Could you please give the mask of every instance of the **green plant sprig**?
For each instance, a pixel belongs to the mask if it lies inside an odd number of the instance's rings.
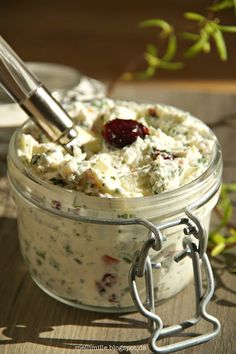
[[[151,19],[149,20],[143,21],[138,25],[142,28],[151,27],[158,27],[160,30],[159,37],[167,41],[166,49],[163,56],[158,56],[158,49],[156,45],[152,44],[148,44],[146,49],[146,53],[144,54],[144,58],[147,64],[146,68],[143,72],[131,73],[126,73],[121,77],[127,80],[135,78],[140,79],[147,79],[155,75],[157,68],[169,70],[175,70],[180,69],[184,66],[182,62],[177,62],[171,61],[174,57],[177,50],[177,38],[173,27],[167,22],[161,19]]]
[[[212,4],[208,9],[215,12],[220,11],[226,9],[234,8],[234,9],[236,13],[236,0],[221,0],[216,3]]]
[[[212,257],[215,257],[222,253],[228,249],[236,246],[236,225],[232,222],[233,210],[234,210],[233,199],[232,197],[235,196],[236,190],[236,182],[233,183],[223,184],[221,192],[220,199],[217,205],[214,210],[219,220],[218,224],[214,228],[209,235],[209,239],[208,248]],[[236,272],[236,269],[231,270]]]
[[[184,13],[184,17],[189,20],[196,21],[198,25],[199,29],[199,33],[195,34],[196,33],[190,33],[186,32],[182,33],[183,37],[187,39],[193,40],[195,43],[189,47],[185,53],[186,58],[190,58],[201,52],[209,53],[211,50],[211,40],[213,40],[215,44],[219,56],[222,61],[226,61],[228,57],[227,48],[223,34],[225,32],[236,33],[236,26],[224,26],[220,25],[220,21],[217,17],[210,21],[208,18],[196,13],[187,12]]]
[[[195,22],[195,32],[192,33],[184,31],[177,33],[173,25],[162,19],[156,18],[143,21],[138,25],[142,28],[157,27],[158,31],[158,39],[165,42],[166,48],[163,55],[159,55],[158,44],[148,44],[144,56],[146,67],[143,71],[134,73],[128,72],[121,77],[126,80],[135,79],[148,79],[154,76],[159,69],[170,70],[177,70],[183,68],[185,64],[185,60],[193,57],[201,53],[210,53],[212,48],[212,42],[215,46],[220,60],[225,61],[228,59],[228,53],[224,35],[227,32],[232,34],[236,33],[236,26],[225,25],[221,25],[219,17],[215,17],[214,12],[223,10],[227,8],[233,8],[236,12],[236,0],[223,0],[213,4],[207,10],[211,12],[206,16],[193,12],[185,12],[184,17],[186,20]],[[178,42],[179,38],[192,42],[183,54],[183,59],[180,61],[174,61],[178,48]]]

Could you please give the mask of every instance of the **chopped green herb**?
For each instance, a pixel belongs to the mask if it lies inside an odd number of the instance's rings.
[[[51,258],[49,262],[50,265],[54,268],[58,270],[60,270],[60,265],[56,260]]]
[[[91,102],[91,104],[94,108],[95,107],[99,109],[103,108],[104,104],[104,101],[102,100],[95,100]]]
[[[125,255],[127,256],[122,256],[122,259],[126,262],[130,264],[132,261],[132,257],[130,256]]]
[[[37,255],[38,256],[43,259],[45,260],[46,252],[35,250],[35,252]]]
[[[74,258],[74,259],[78,264],[82,264],[81,260],[77,258]]]
[[[203,156],[197,160],[198,164],[206,164],[208,162],[207,157]]]
[[[56,177],[54,177],[48,180],[55,185],[64,186],[65,186],[65,183],[62,178]]]
[[[68,244],[67,243],[64,247],[65,252],[68,254],[73,254],[73,250],[72,250],[70,245]]]
[[[34,154],[31,159],[31,164],[33,165],[37,164],[41,157],[42,156],[38,154]]]
[[[42,265],[42,261],[41,260],[37,258],[36,261],[38,266],[41,266]]]

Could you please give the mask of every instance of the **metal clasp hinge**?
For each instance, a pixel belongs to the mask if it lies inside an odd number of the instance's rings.
[[[156,353],[170,353],[200,344],[209,341],[218,335],[220,331],[220,321],[206,312],[206,307],[213,295],[214,291],[214,280],[212,271],[208,257],[206,253],[207,241],[207,237],[206,232],[199,219],[193,215],[190,209],[186,209],[185,213],[187,217],[164,224],[149,232],[149,237],[143,245],[141,250],[136,252],[129,274],[129,285],[132,298],[139,312],[148,319],[148,328],[151,334],[149,341],[150,350]],[[185,225],[184,232],[185,236],[183,239],[183,250],[173,258],[177,263],[187,256],[191,258],[193,270],[195,286],[196,309],[194,317],[183,322],[175,325],[163,328],[163,323],[161,319],[155,312],[155,305],[153,279],[153,267],[149,256],[149,252],[151,248],[157,251],[161,250],[163,242],[165,239],[161,231],[181,224]],[[198,323],[202,318],[214,325],[212,331],[190,339],[185,340],[172,344],[159,347],[156,343],[159,338],[172,335],[180,332]],[[146,294],[146,301],[144,305],[139,296],[136,284],[136,277],[142,277],[145,276]],[[203,265],[207,278],[207,288],[203,292],[202,281],[201,263]],[[154,270],[160,268],[162,264],[155,264]],[[198,244],[192,240],[194,238],[198,239]]]

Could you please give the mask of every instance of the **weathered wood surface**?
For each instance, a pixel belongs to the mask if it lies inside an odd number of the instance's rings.
[[[58,302],[42,292],[31,280],[20,254],[17,236],[16,218],[14,205],[9,196],[6,174],[6,166],[5,161],[1,159],[0,164],[0,310],[0,354],[21,354],[42,353],[46,354],[63,353],[120,353],[149,353],[147,342],[148,335],[144,319],[137,313],[121,315],[115,315],[92,313],[72,308]],[[223,148],[225,164],[224,175],[225,180],[230,181],[236,180],[236,128],[232,122],[228,125],[215,124],[223,115],[236,112],[236,94],[224,92],[220,93],[189,91],[184,88],[177,90],[153,84],[130,85],[124,86],[119,84],[114,92],[114,97],[138,98],[146,100],[158,100],[188,109],[200,116],[207,122],[214,126]],[[210,312],[220,319],[222,326],[222,332],[214,341],[181,352],[185,354],[198,354],[202,353],[217,354],[234,354],[236,350],[235,340],[236,300],[236,288],[235,275],[230,274],[221,263],[214,262],[214,272],[216,280],[216,289],[214,298],[209,307]],[[164,319],[167,325],[173,324],[190,317],[194,310],[194,295],[193,286],[191,285],[177,296],[158,307],[158,312]],[[202,333],[210,329],[208,325],[202,322],[196,327],[197,333]],[[185,338],[193,335],[190,330]],[[168,343],[164,339],[161,344]]]

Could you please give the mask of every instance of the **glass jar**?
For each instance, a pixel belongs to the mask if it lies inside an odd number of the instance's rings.
[[[107,312],[126,312],[135,310],[129,290],[128,275],[132,260],[135,253],[147,239],[149,231],[147,225],[155,225],[186,216],[183,210],[190,205],[196,203],[208,194],[212,194],[210,198],[193,211],[208,232],[211,212],[218,199],[222,173],[222,161],[221,150],[214,133],[210,132],[215,142],[211,161],[207,170],[198,178],[192,182],[177,189],[157,195],[138,198],[103,198],[88,196],[80,192],[69,190],[48,183],[31,174],[27,168],[17,156],[17,142],[20,131],[17,130],[11,140],[8,157],[8,170],[10,186],[18,211],[18,226],[20,245],[24,259],[36,284],[48,294],[60,301],[73,306],[88,310]],[[155,301],[159,302],[177,294],[190,282],[193,276],[192,271],[191,260],[187,257],[177,264],[174,260],[174,256],[182,250],[183,226],[179,225],[164,231],[166,238],[162,249],[158,252],[151,250],[150,255],[152,263],[160,262],[162,267],[154,272],[154,285]],[[145,285],[142,278],[138,284],[139,292],[143,302],[145,299]]]

